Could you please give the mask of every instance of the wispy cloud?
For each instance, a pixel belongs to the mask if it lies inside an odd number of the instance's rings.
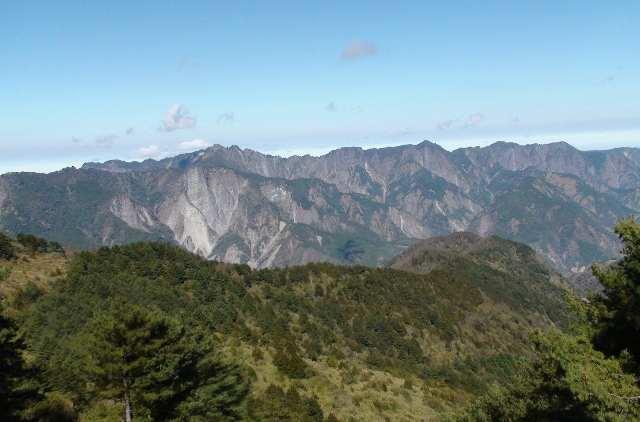
[[[232,112],[227,112],[219,115],[217,119],[217,123],[220,124],[231,124],[235,122],[235,114]]]
[[[437,123],[436,125],[436,129],[441,130],[447,130],[452,128],[455,123],[455,120],[448,119],[450,120],[445,120]]]
[[[616,76],[612,74],[611,74],[609,75],[608,75],[598,81],[599,84],[610,84],[614,82],[615,82]]]
[[[468,116],[464,125],[465,128],[468,128],[478,126],[485,118],[484,114],[477,112]]]
[[[113,134],[107,134],[109,135],[105,135],[96,137],[95,142],[96,145],[102,147],[109,147],[113,146],[118,136]]]
[[[183,56],[178,59],[177,65],[177,69],[180,73],[181,72],[187,68],[192,62],[192,58],[188,56]]]
[[[178,145],[178,149],[185,151],[192,151],[206,148],[210,146],[210,143],[203,139],[192,139],[194,140],[180,142]]]
[[[616,81],[623,71],[623,67],[621,66],[616,66],[616,67],[611,73],[607,74],[603,77],[601,79],[597,80],[597,84],[605,84],[603,85],[615,83]]]
[[[477,112],[469,115],[464,118],[456,119],[449,119],[441,121],[436,124],[436,130],[443,131],[455,129],[466,129],[476,127],[480,125],[485,119],[485,115],[483,113]]]
[[[333,100],[324,106],[324,110],[328,112],[345,112],[360,113],[364,112],[364,107],[360,106],[354,106],[342,105],[338,106]]]
[[[161,130],[168,132],[174,131],[180,129],[186,129],[195,127],[196,123],[196,119],[190,115],[189,111],[185,106],[178,104],[174,104],[167,111],[163,120]]]
[[[202,66],[198,59],[194,57],[190,56],[183,56],[178,59],[177,64],[177,72],[185,72],[200,69]]]
[[[354,60],[372,56],[377,54],[378,50],[375,44],[371,42],[362,40],[356,40],[347,45],[340,54],[340,58],[343,60]]]

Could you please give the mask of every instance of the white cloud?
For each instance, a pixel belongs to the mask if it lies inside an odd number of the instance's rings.
[[[169,132],[180,129],[186,129],[195,127],[196,123],[196,119],[190,115],[186,107],[179,104],[174,104],[167,111],[163,120],[161,130]]]
[[[202,149],[204,149],[210,146],[210,143],[205,140],[201,139],[194,139],[190,141],[184,141],[178,144],[178,148],[181,150],[186,151],[192,151]]]
[[[160,154],[161,153],[160,148],[156,145],[151,145],[143,147],[142,147],[137,150],[137,155],[141,158],[145,159],[150,158],[157,158]]]
[[[358,40],[352,42],[345,47],[341,53],[340,58],[343,60],[354,60],[370,56],[377,54],[377,49],[376,45],[371,42],[367,41]]]

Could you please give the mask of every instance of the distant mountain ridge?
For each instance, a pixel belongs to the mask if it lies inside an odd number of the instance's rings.
[[[157,161],[88,163],[80,169],[68,169],[47,175],[16,173],[0,176],[0,228],[13,232],[32,232],[74,247],[91,247],[148,239],[160,239],[175,242],[207,258],[247,263],[256,267],[279,266],[322,260],[345,263],[356,262],[379,265],[417,240],[459,231],[469,231],[484,235],[494,234],[529,244],[564,273],[578,272],[593,262],[617,257],[618,243],[611,229],[617,219],[637,213],[640,209],[640,149],[622,148],[603,151],[581,151],[565,143],[522,145],[500,142],[487,146],[448,151],[428,140],[419,144],[377,149],[342,148],[318,157],[309,156],[277,157],[246,149],[218,146]]]

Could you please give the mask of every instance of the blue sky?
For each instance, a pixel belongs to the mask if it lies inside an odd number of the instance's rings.
[[[0,172],[22,170],[49,171],[91,160],[156,158],[217,143],[251,148],[264,152],[284,154],[322,153],[339,146],[375,147],[432,140],[449,149],[504,140],[526,143],[564,140],[584,149],[640,145],[640,1],[537,1],[449,2],[323,2],[107,1],[25,1],[0,3]]]

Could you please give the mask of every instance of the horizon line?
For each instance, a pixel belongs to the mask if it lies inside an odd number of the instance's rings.
[[[359,150],[364,152],[402,148],[415,147],[425,144],[433,145],[449,153],[462,150],[490,148],[500,144],[513,145],[520,147],[529,147],[553,145],[566,145],[577,151],[584,153],[595,152],[602,152],[626,149],[638,149],[638,147],[630,146],[618,146],[610,148],[594,149],[581,149],[564,140],[544,142],[522,143],[515,141],[498,140],[486,145],[463,146],[449,149],[435,141],[426,139],[416,143],[387,144],[342,146],[331,146],[324,148],[317,148],[318,153],[308,152],[303,154],[294,152],[290,154],[262,152],[257,149],[246,147],[244,148],[237,144],[224,145],[219,143],[214,143],[207,147],[185,152],[176,151],[165,156],[154,158],[135,159],[129,160],[116,158],[102,161],[83,161],[73,165],[63,166],[51,171],[36,171],[22,170],[3,172],[0,176],[23,173],[42,174],[51,174],[70,169],[82,170],[88,165],[102,165],[110,163],[142,164],[147,162],[158,163],[163,161],[205,152],[214,149],[237,149],[243,152],[248,151],[268,157],[285,159],[296,158],[321,158],[342,150]]]

